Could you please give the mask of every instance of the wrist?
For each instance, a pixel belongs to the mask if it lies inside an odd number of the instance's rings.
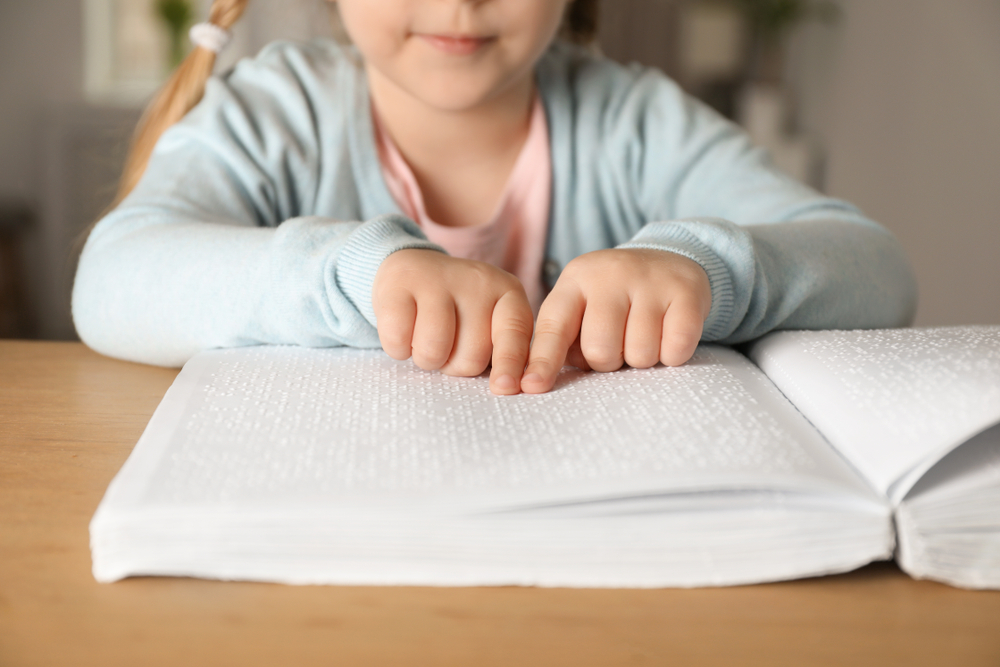
[[[648,224],[630,241],[617,247],[622,248],[644,248],[671,252],[686,258],[698,264],[707,275],[711,297],[711,307],[704,325],[703,340],[710,341],[723,339],[736,329],[746,305],[738,302],[732,270],[738,267],[752,270],[755,265],[753,244],[748,232],[732,222],[710,218],[699,219],[652,223]]]
[[[443,249],[427,240],[417,225],[403,216],[387,215],[375,218],[359,226],[351,235],[350,239],[341,250],[337,259],[335,279],[342,293],[346,296],[370,324],[375,325],[376,321],[372,301],[372,292],[376,276],[384,261],[399,251],[413,249],[423,249],[444,253]]]

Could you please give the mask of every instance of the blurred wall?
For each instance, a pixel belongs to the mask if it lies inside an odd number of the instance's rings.
[[[78,107],[82,100],[82,51],[81,0],[0,0],[0,200],[29,204],[37,216],[22,238],[26,296],[32,308],[27,326],[37,335],[54,338],[64,338],[73,334],[68,323],[68,269],[64,258],[54,259],[46,249],[50,246],[44,224],[46,149],[44,116],[62,109]]]
[[[1000,323],[1000,0],[840,0],[844,11],[841,21],[832,27],[811,26],[797,36],[793,49],[794,80],[800,93],[802,126],[818,136],[827,153],[826,190],[852,201],[899,236],[915,267],[921,293],[917,324]]]
[[[38,142],[38,115],[48,106],[74,103],[82,100],[82,40],[80,0],[0,0],[0,197],[16,196],[36,200],[40,198],[40,171],[42,167]]]

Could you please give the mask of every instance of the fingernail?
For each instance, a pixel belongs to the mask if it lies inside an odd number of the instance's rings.
[[[517,382],[510,374],[504,374],[496,380],[494,385],[496,389],[506,392],[517,390]]]
[[[535,384],[540,383],[544,380],[541,375],[537,373],[532,373],[527,375],[522,378],[522,383],[533,383]]]

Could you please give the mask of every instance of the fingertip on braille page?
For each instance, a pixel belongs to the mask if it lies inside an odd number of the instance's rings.
[[[502,395],[510,395],[518,393],[519,389],[518,383],[515,378],[508,374],[504,374],[495,380],[492,387],[495,394]]]
[[[539,373],[529,373],[522,378],[521,383],[522,391],[529,393],[540,393],[546,391],[544,378]]]

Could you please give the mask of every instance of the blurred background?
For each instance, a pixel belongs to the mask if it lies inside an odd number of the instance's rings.
[[[613,58],[659,66],[699,97],[748,128],[755,141],[768,147],[781,167],[829,194],[850,200],[899,236],[916,270],[921,293],[917,325],[1000,324],[1000,0],[603,0],[600,48]],[[206,15],[205,0],[0,0],[0,337],[75,339],[69,309],[74,241],[110,202],[129,136],[141,108],[177,56],[185,51],[187,24]],[[255,0],[220,68],[278,38],[304,39],[332,34],[324,0]]]

